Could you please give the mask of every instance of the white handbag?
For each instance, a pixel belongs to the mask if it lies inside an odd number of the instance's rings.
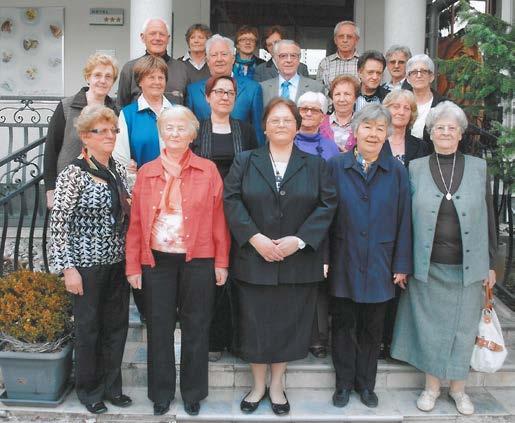
[[[471,360],[471,367],[475,370],[480,372],[493,373],[501,368],[507,356],[507,350],[505,346],[500,324],[493,306],[493,293],[491,288],[485,287],[485,305],[482,311],[478,329],[478,333],[474,347]]]

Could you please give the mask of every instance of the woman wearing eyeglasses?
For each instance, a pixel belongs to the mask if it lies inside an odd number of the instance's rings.
[[[73,308],[75,331],[75,386],[78,398],[91,413],[98,414],[108,411],[103,401],[108,399],[113,405],[124,407],[131,405],[131,399],[122,393],[121,365],[128,327],[129,288],[124,272],[125,238],[129,216],[129,199],[125,168],[111,157],[118,131],[116,114],[111,109],[101,105],[85,106],[74,124],[83,145],[83,153],[63,170],[57,177],[50,227],[52,237],[51,256],[55,271],[64,273],[64,280],[67,291],[73,294]]]
[[[223,180],[226,177],[236,154],[246,150],[250,150],[258,147],[257,141],[253,127],[245,122],[231,118],[230,115],[233,110],[237,91],[237,85],[235,79],[230,76],[215,76],[208,79],[206,83],[206,99],[211,109],[211,115],[209,119],[202,120],[196,140],[190,145],[195,154],[214,161]],[[209,357],[212,362],[220,359],[223,351],[231,349],[232,337],[232,315],[230,303],[230,284],[225,284],[228,286],[217,287],[215,294],[215,310],[210,331],[210,338]]]
[[[239,76],[244,76],[250,79],[253,79],[256,67],[258,65],[265,62],[264,60],[256,56],[254,53],[256,49],[259,36],[257,28],[248,25],[244,25],[237,30],[235,37],[235,46],[237,51],[233,68],[234,75]]]
[[[254,412],[268,391],[273,412],[278,415],[286,415],[291,408],[284,392],[283,377],[288,361],[304,358],[308,353],[315,310],[318,284],[324,277],[324,257],[322,245],[336,208],[336,194],[324,161],[319,157],[301,151],[294,144],[295,135],[301,124],[301,118],[294,103],[290,100],[277,97],[269,102],[264,111],[263,123],[269,143],[263,147],[237,155],[225,180],[224,199],[226,215],[235,242],[232,251],[231,272],[237,291],[239,317],[238,321],[239,351],[242,358],[251,364],[254,388],[241,400],[240,409],[247,413]],[[269,365],[271,370],[269,392],[266,386],[266,375]]]

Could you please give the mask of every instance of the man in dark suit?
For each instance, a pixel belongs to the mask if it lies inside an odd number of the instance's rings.
[[[234,108],[231,114],[231,118],[245,121],[251,123],[255,130],[257,139],[260,144],[264,144],[264,134],[261,126],[261,122],[263,111],[263,100],[261,87],[258,83],[245,77],[234,76],[237,83],[237,93]],[[206,45],[207,63],[212,76],[231,75],[233,66],[235,59],[235,51],[233,41],[216,33],[207,41]],[[208,119],[212,113],[209,105],[206,100],[206,95],[205,88],[207,80],[200,80],[187,86],[187,97],[186,104],[193,112],[199,120]]]

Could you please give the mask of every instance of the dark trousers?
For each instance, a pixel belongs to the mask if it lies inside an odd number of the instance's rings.
[[[375,387],[377,368],[377,362],[382,335],[384,318],[387,302],[377,303],[358,303],[346,298],[333,298],[332,311],[332,353],[333,363],[336,373],[336,389],[353,389],[360,391],[367,389],[373,391]]]
[[[170,254],[153,251],[156,262],[155,268],[143,266],[143,279],[147,324],[148,398],[157,403],[164,403],[173,399],[175,395],[176,375],[173,335],[178,317],[181,323],[181,350],[180,383],[181,394],[184,401],[190,403],[199,401],[208,395],[208,349],[209,329],[212,313],[215,286],[214,259],[194,259],[185,263],[185,254]]]
[[[83,288],[83,296],[73,295],[73,309],[75,329],[75,387],[79,400],[84,404],[91,404],[106,398],[116,397],[122,393],[122,387],[121,366],[128,328],[129,286],[125,276],[124,267],[124,261],[113,264],[77,268],[82,278]]]
[[[315,314],[313,323],[310,346],[318,347],[322,346],[327,347],[329,335],[329,298],[327,282],[319,282],[318,289],[318,294]]]
[[[141,316],[145,317],[145,308],[144,303],[145,305],[144,294],[144,290],[142,286],[142,289],[131,289],[134,300],[135,306],[136,304],[137,309]]]
[[[385,319],[383,335],[382,341],[385,347],[385,350],[389,350],[389,348],[392,342],[394,326],[398,307],[401,292],[401,288],[396,284],[395,291],[395,297],[388,301],[386,310],[385,315]]]
[[[215,305],[209,333],[209,351],[216,352],[218,351],[231,350],[232,336],[233,333],[231,287],[232,282],[228,279],[224,286],[216,286],[215,291]]]

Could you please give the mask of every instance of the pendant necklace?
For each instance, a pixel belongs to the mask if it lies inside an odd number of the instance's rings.
[[[283,179],[278,168],[271,152],[269,148],[269,155],[271,159],[275,175],[275,179],[277,188],[277,190],[280,190],[280,187]]]
[[[456,158],[456,153],[454,153],[452,170],[451,172],[450,183],[448,188],[444,179],[439,160],[438,155],[439,154],[435,152],[438,168],[441,178],[443,184],[445,189],[447,192],[445,196],[445,197],[449,202],[452,198],[452,194],[450,192],[452,185],[455,168]]]

